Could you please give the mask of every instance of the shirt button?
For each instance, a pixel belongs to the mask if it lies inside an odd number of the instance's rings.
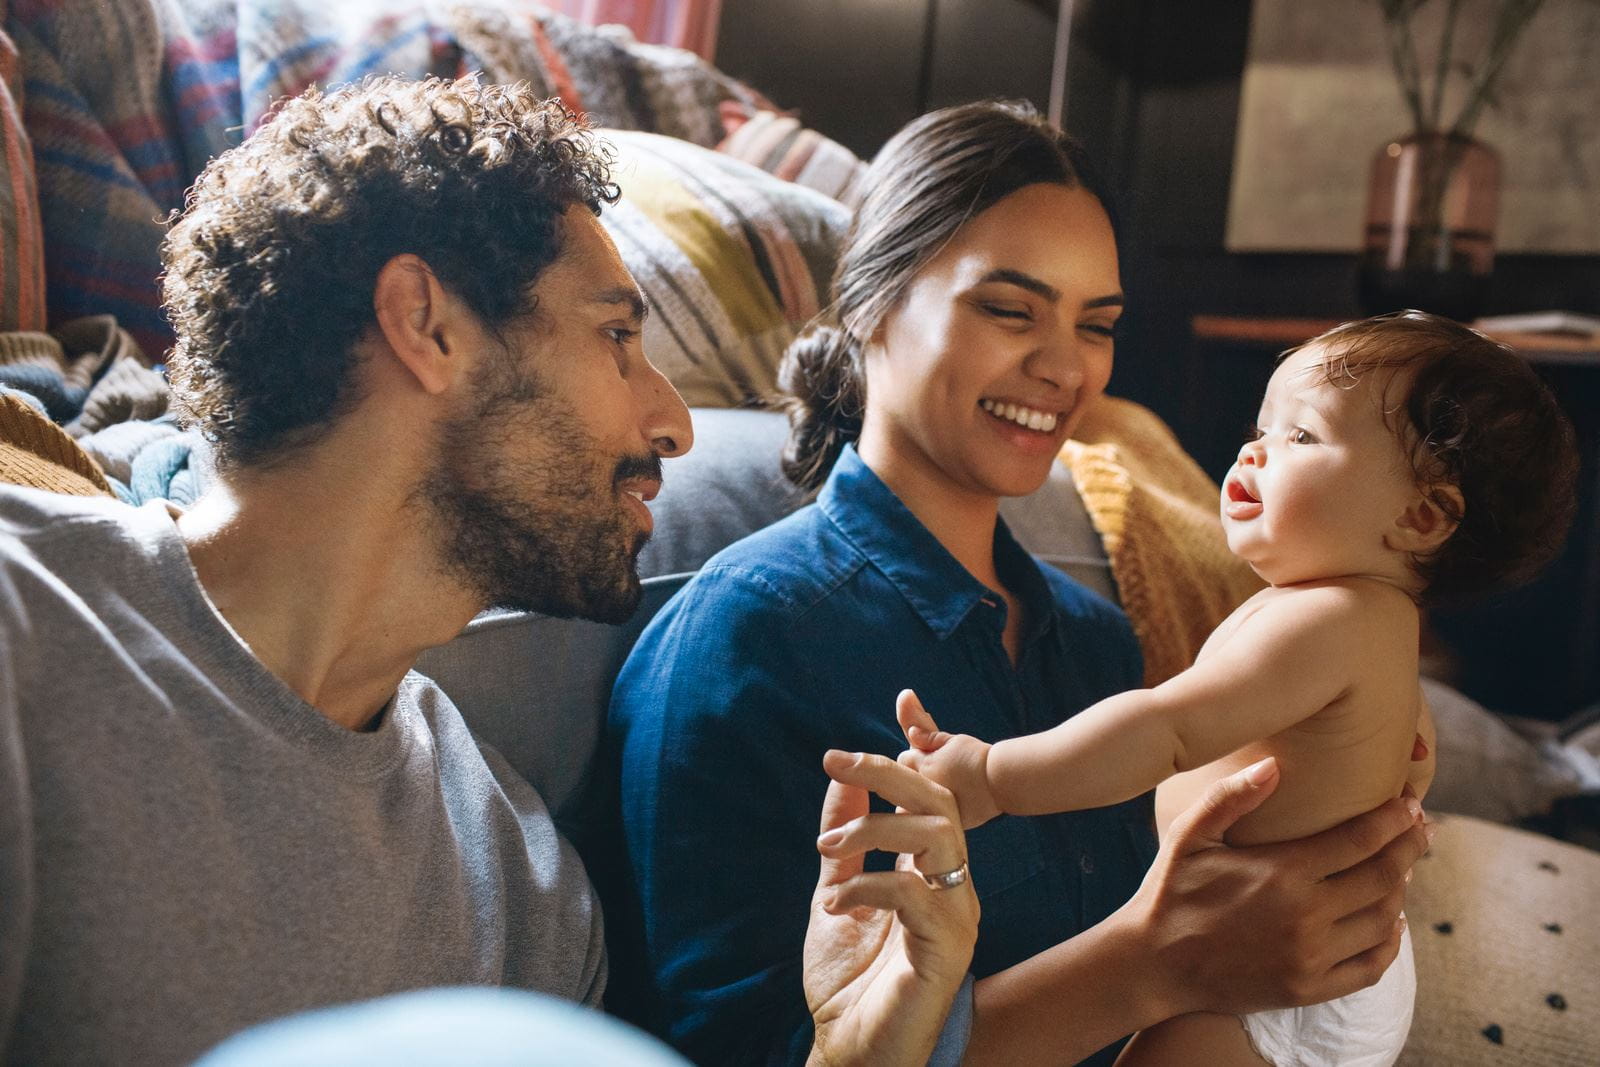
[[[1081,853],[1079,861],[1080,870],[1085,874],[1092,874],[1095,870],[1095,863],[1092,855],[1085,853]]]

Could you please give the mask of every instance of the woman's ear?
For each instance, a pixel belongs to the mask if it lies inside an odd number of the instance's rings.
[[[1410,505],[1397,518],[1393,526],[1384,536],[1385,547],[1415,555],[1427,555],[1440,547],[1456,530],[1465,511],[1464,498],[1458,487],[1451,485],[1436,485],[1417,493]],[[1448,501],[1448,511],[1437,502],[1442,498]]]

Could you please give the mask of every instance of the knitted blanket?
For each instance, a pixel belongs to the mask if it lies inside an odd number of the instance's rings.
[[[717,105],[732,98],[759,105],[763,98],[686,51],[639,44],[621,27],[594,28],[518,0],[255,0],[247,5],[231,0],[11,0],[5,23],[22,59],[24,121],[33,141],[44,235],[50,322],[91,314],[111,314],[153,358],[172,343],[158,295],[159,251],[166,216],[182,206],[183,193],[209,159],[258,125],[278,98],[376,73],[455,76],[478,70],[490,81],[525,81],[606,126],[664,133],[711,146],[723,137]]]
[[[1128,401],[1104,396],[1087,414],[1074,437],[1064,445],[1059,458],[1069,467],[1094,525],[1104,544],[1123,607],[1129,617],[1144,654],[1146,686],[1155,686],[1190,666],[1209,633],[1235,608],[1264,585],[1249,567],[1228,551],[1218,516],[1219,489],[1189,456],[1164,422],[1150,410]]]

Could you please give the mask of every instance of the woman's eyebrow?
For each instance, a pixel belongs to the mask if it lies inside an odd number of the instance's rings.
[[[988,272],[979,279],[980,283],[998,282],[1012,284],[1032,292],[1053,303],[1058,302],[1062,295],[1060,290],[1039,278],[1022,271],[1010,268],[997,268]],[[1125,305],[1125,296],[1121,293],[1113,293],[1084,302],[1084,308],[1089,309],[1103,307],[1121,307]]]

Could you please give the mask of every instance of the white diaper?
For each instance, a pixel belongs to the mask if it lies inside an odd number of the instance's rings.
[[[1336,1000],[1293,1009],[1266,1011],[1240,1017],[1256,1053],[1276,1067],[1388,1067],[1398,1058],[1407,1038],[1412,1021],[1416,980],[1409,927],[1404,930],[1399,956],[1375,985]]]

